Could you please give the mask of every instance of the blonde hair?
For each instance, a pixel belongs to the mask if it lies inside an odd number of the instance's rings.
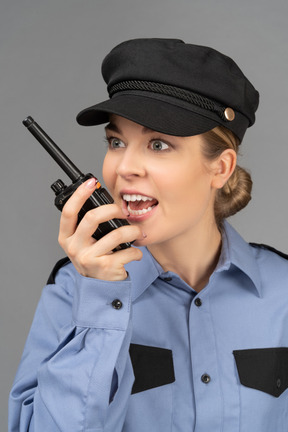
[[[223,187],[217,191],[215,199],[214,208],[215,218],[218,225],[226,218],[233,215],[245,207],[251,199],[252,181],[250,174],[244,169],[237,165],[231,176]],[[212,160],[220,156],[223,151],[227,149],[233,149],[238,155],[238,149],[240,142],[234,133],[222,126],[219,126],[203,134],[204,140],[204,144],[202,148],[203,155],[209,160]]]

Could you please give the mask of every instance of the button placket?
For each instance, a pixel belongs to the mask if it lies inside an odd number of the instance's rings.
[[[217,419],[215,423],[215,430],[221,429],[222,398],[221,393],[221,389],[219,385],[219,374],[217,352],[215,345],[215,336],[210,306],[210,297],[206,290],[195,296],[190,308],[189,318],[190,340],[191,357],[193,380],[195,398],[195,402],[198,412],[198,418],[201,419],[201,425],[203,425],[203,430],[210,430],[211,423],[205,414],[208,408],[218,415],[216,415]]]

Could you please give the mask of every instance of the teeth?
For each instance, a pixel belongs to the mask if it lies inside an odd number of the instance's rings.
[[[124,194],[123,197],[124,200],[128,202],[131,201],[152,201],[153,199],[153,198],[145,196],[138,194]]]
[[[132,210],[129,205],[128,203],[128,210],[131,215],[142,215],[152,210],[153,207],[148,207],[147,209],[137,210]]]

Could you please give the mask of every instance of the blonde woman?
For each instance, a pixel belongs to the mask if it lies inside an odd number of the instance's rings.
[[[59,241],[68,258],[56,266],[42,295],[13,387],[10,402],[10,431],[162,432],[166,431],[225,432],[286,432],[288,421],[288,310],[287,293],[288,265],[286,259],[268,248],[247,244],[226,220],[249,203],[252,183],[249,173],[237,165],[237,151],[247,128],[254,124],[259,94],[233,60],[211,48],[189,44],[174,39],[136,39],[117,45],[104,60],[102,70],[110,98],[79,113],[77,121],[86,126],[105,124],[107,151],[103,167],[103,178],[116,203],[91,210],[77,226],[77,213],[97,185],[93,178],[79,187],[66,204],[61,215]],[[99,224],[113,218],[126,218],[131,224],[114,230],[97,241],[91,237]],[[133,241],[132,247],[114,252],[118,244]]]

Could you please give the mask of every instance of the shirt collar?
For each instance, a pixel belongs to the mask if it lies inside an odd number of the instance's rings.
[[[216,268],[214,272],[228,271],[232,265],[234,265],[249,277],[253,284],[259,297],[261,297],[261,280],[258,265],[252,251],[252,247],[246,242],[228,222],[224,221],[222,233],[222,248],[219,260]],[[164,273],[161,267],[146,247],[140,247],[143,254],[141,261],[136,261],[129,263],[126,267],[133,284],[132,295],[132,301],[136,300],[160,275]]]
[[[143,254],[141,261],[134,261],[129,263],[125,267],[129,275],[132,282],[132,301],[136,300],[160,275],[162,271],[161,267],[146,247],[139,247]]]
[[[261,281],[259,267],[256,259],[253,253],[253,249],[239,234],[227,221],[224,221],[222,235],[222,249],[220,258],[217,266],[215,270],[216,271],[228,270],[233,264],[235,266],[250,278],[260,298],[262,296]]]

